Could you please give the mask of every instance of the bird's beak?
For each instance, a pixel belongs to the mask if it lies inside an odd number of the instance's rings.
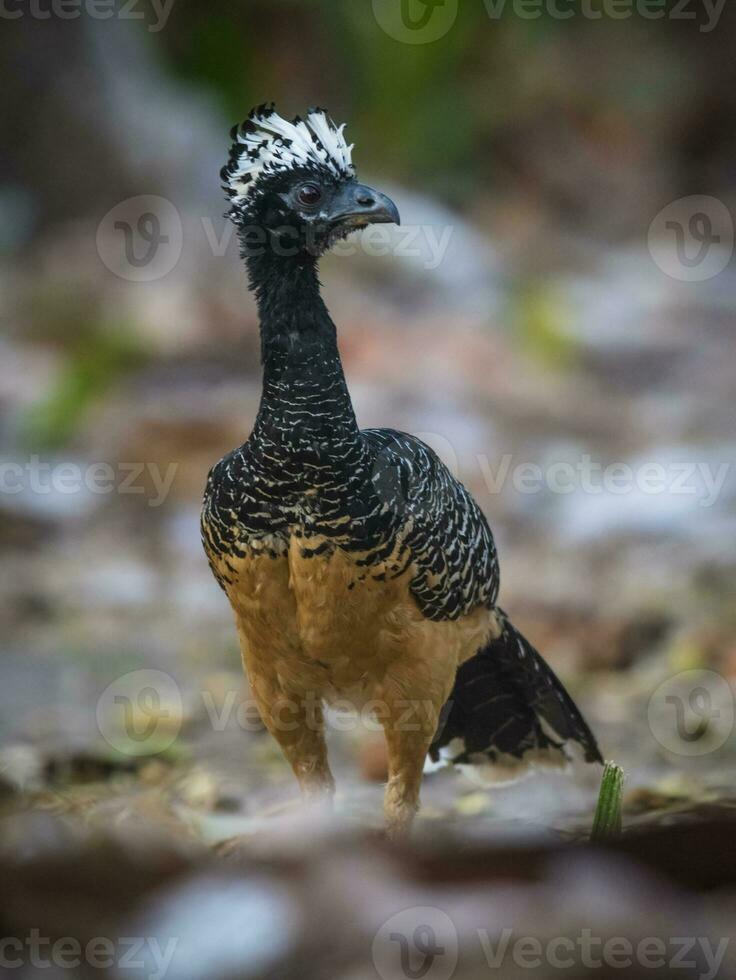
[[[400,223],[399,211],[393,201],[386,195],[366,185],[355,182],[351,182],[344,185],[332,201],[328,215],[330,221],[333,225],[361,227],[374,223]]]

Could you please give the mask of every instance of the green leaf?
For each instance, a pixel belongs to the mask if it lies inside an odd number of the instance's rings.
[[[621,815],[624,780],[624,773],[622,768],[613,763],[608,762],[604,769],[591,836],[591,840],[595,841],[609,839],[620,835],[622,828],[622,819]]]

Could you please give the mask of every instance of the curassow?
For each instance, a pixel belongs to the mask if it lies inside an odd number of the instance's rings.
[[[565,765],[567,743],[578,743],[586,760],[601,762],[596,740],[560,681],[497,605],[499,567],[491,531],[476,502],[427,445],[410,435],[389,429],[359,430],[346,384],[333,323],[320,294],[317,259],[337,240],[374,222],[400,222],[397,208],[387,196],[358,182],[343,133],[320,108],[288,123],[269,106],[259,106],[232,135],[234,141],[222,177],[260,314],[264,382],[260,406],[250,438],[212,467],[206,487],[202,518],[203,542],[213,571],[234,609],[244,665],[263,721],[280,745],[306,797],[335,791],[325,746],[323,706],[338,698],[373,709],[386,734],[389,768],[384,807],[388,834],[397,837],[407,830],[418,808],[424,761],[442,756],[457,764],[488,765],[511,777],[534,764]]]

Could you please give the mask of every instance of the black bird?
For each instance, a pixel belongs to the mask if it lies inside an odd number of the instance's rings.
[[[359,430],[346,384],[334,326],[320,294],[317,259],[338,239],[373,222],[399,222],[398,209],[386,195],[358,182],[343,133],[320,108],[288,123],[269,106],[259,106],[232,135],[234,141],[222,177],[260,314],[263,370],[262,400],[250,438],[215,465],[208,478],[202,516],[203,542],[213,571],[234,609],[244,663],[263,721],[280,745],[307,797],[334,791],[324,740],[323,705],[338,698],[373,709],[386,734],[390,770],[384,806],[388,832],[395,837],[407,830],[418,807],[421,778],[426,758],[491,767],[509,778],[534,764],[559,766],[568,762],[567,744],[577,743],[587,761],[602,761],[595,739],[561,682],[498,606],[499,563],[488,523],[475,501],[428,446],[410,435],[389,429]]]

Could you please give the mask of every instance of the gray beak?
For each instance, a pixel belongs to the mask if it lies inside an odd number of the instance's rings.
[[[336,225],[352,225],[359,227],[374,223],[391,223],[400,224],[399,212],[393,201],[386,195],[366,185],[355,182],[344,184],[333,200],[328,215],[330,222]]]

